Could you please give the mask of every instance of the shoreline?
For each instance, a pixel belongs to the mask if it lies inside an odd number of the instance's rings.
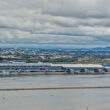
[[[110,72],[76,72],[78,73],[74,72],[5,72],[7,73],[0,72],[0,76],[19,76],[32,75],[101,75],[110,74]]]

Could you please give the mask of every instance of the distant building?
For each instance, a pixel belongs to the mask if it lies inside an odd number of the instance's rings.
[[[103,65],[93,64],[48,64],[38,63],[34,63],[18,62],[12,62],[14,63],[4,64],[6,63],[1,63],[0,66],[0,74],[101,74],[110,73],[110,66]]]

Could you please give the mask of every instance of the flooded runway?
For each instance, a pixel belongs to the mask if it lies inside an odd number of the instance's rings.
[[[109,110],[110,108],[110,75],[92,75],[84,76],[80,75],[76,76],[72,75],[49,75],[45,76],[39,75],[37,76],[33,76],[7,77],[1,77],[0,80],[0,110],[86,110],[87,106],[90,110]]]

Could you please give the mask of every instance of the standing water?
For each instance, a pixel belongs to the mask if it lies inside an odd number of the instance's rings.
[[[95,88],[97,89],[77,89],[65,90],[40,90],[16,91],[0,91],[0,110],[109,110],[110,108],[110,89],[108,88],[103,88],[99,89]],[[0,89],[21,88],[45,88],[64,87],[87,87],[106,86],[110,86],[110,75],[63,75],[37,75],[35,76],[28,76],[4,77],[0,77]]]

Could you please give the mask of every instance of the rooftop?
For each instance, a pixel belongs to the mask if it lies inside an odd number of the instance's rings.
[[[95,67],[102,68],[104,66],[97,64],[50,64],[53,66],[57,66],[70,67],[90,67],[94,68]]]
[[[26,63],[22,62],[20,63],[16,62],[18,63],[0,63],[0,66],[8,65],[13,66],[17,65],[15,66],[21,65],[25,66],[32,65],[44,65],[53,66],[57,66],[68,67],[73,68],[71,67],[76,68],[80,67],[83,68],[81,67],[88,68],[101,68],[105,66],[98,64],[58,64],[44,63]]]

